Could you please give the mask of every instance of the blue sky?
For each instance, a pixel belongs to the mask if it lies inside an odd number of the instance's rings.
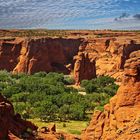
[[[0,28],[38,28],[59,29],[140,29],[140,0],[0,0]]]

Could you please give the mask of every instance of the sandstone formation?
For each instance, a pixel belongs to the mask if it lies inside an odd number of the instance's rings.
[[[36,37],[32,36],[28,37],[22,37],[23,34],[28,34],[28,32],[15,30],[14,31],[2,30],[0,36],[1,36],[0,45],[0,70],[6,69],[7,71],[11,71],[14,73],[22,73],[22,72],[30,74],[41,71],[50,72],[61,72],[65,74],[74,74],[75,80],[77,85],[84,79],[89,79],[94,78],[97,74],[97,76],[104,75],[108,75],[114,77],[119,82],[121,82],[124,71],[124,65],[129,56],[129,54],[135,51],[140,50],[140,35],[135,32],[117,32],[105,30],[103,31],[61,31],[60,33],[62,37],[54,37],[55,35],[54,33],[52,37],[44,36],[40,37]],[[38,33],[42,32],[43,34],[47,31],[40,30]],[[8,35],[7,39],[3,35]],[[20,37],[16,36],[17,33]],[[37,31],[34,32],[37,34]]]
[[[116,95],[112,98],[111,97],[110,103],[104,106],[104,112],[98,111],[95,112],[89,125],[85,131],[83,132],[82,137],[83,140],[135,140],[133,139],[138,140],[140,139],[140,50],[134,52],[129,55],[129,59],[126,62],[124,66],[124,75],[122,84],[119,89]]]
[[[13,71],[15,73],[19,73],[24,72],[30,74],[40,71],[51,72],[49,71],[62,72],[66,74],[69,74],[70,72],[65,65],[72,64],[73,56],[77,54],[80,45],[82,41],[81,39],[74,39],[54,38],[41,38],[37,39],[21,38],[17,38],[15,39],[9,40],[4,40],[0,41],[0,69],[5,69],[9,71]]]
[[[89,40],[87,45],[85,48],[84,52],[90,53],[89,54],[89,58],[96,58],[96,72],[98,76],[101,75],[108,75],[113,77],[119,81],[120,79],[120,82],[124,71],[124,66],[125,62],[128,58],[130,53],[134,52],[135,51],[140,50],[140,44],[139,40],[134,40],[123,38],[125,37],[110,38],[106,37],[108,38],[102,38]]]
[[[0,96],[0,140],[8,140],[8,139],[12,140],[16,139],[16,140],[19,138],[17,137],[22,138],[26,138],[24,139],[28,138],[28,139],[32,138],[32,139],[34,138],[33,133],[27,131],[29,130],[33,131],[32,132],[37,130],[37,127],[33,124],[30,122],[23,120],[19,114],[15,114],[12,104],[5,98],[1,95]]]
[[[71,134],[69,134],[62,132],[59,133],[51,131],[49,132],[38,132],[38,136],[37,140],[62,140],[60,139],[65,140],[80,140],[80,138]]]
[[[77,56],[75,56],[75,61],[76,59],[74,67],[74,75],[75,81],[77,85],[80,85],[80,82],[85,79],[91,80],[91,79],[96,77],[96,72],[95,59],[91,59],[89,58],[89,54],[85,52],[79,52]]]
[[[79,51],[77,56],[74,57],[75,63],[74,72],[74,76],[77,84],[79,84],[81,80],[86,79],[91,79],[97,76],[106,75],[108,75],[114,77],[118,82],[120,81],[121,83],[124,70],[124,65],[130,54],[131,53],[135,51],[140,50],[140,44],[139,40],[133,40],[119,37],[115,38],[107,37],[108,38],[103,38],[89,39],[79,47]],[[96,60],[96,65],[95,63]]]

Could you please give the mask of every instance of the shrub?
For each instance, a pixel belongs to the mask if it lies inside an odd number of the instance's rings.
[[[81,85],[82,87],[86,87],[90,82],[89,80],[82,80]]]
[[[64,77],[64,84],[69,85],[71,85],[75,83],[75,82],[74,78],[66,75]]]
[[[71,87],[66,86],[66,84],[72,84],[74,80],[69,77],[62,74],[52,72],[47,74],[48,73],[42,72],[36,73],[32,75],[22,74],[16,74],[12,75],[12,74],[5,71],[0,71],[0,91],[8,98],[12,101],[15,109],[16,113],[20,113],[24,119],[31,118],[39,118],[43,121],[56,121],[61,120],[59,121],[76,120],[87,120],[94,109],[98,109],[102,110],[103,106],[109,101],[110,97],[115,94],[118,87],[114,82],[114,79],[107,77],[108,76],[103,77],[99,77],[95,79],[89,80],[83,80],[81,85],[83,85],[81,89],[87,92],[85,96],[78,94],[78,90]]]
[[[103,92],[109,94],[111,96],[113,96],[116,92],[118,88],[118,87],[115,83],[115,79],[108,76],[101,76],[99,77],[94,79],[87,81],[89,80],[83,80],[81,86],[84,87],[87,93],[92,93],[94,92],[101,93]]]
[[[87,93],[89,93],[96,92],[97,88],[96,85],[95,85],[91,83],[90,83],[86,85],[85,89]]]
[[[107,76],[101,76],[93,80],[93,83],[98,85],[100,88],[100,86],[103,87],[114,84],[115,80],[114,78]]]
[[[102,106],[98,106],[94,109],[97,110],[103,111],[104,109],[104,107]]]
[[[42,78],[46,76],[48,74],[45,72],[37,72],[39,73],[35,73],[34,76],[37,77],[42,77]]]
[[[11,80],[10,73],[9,73],[5,70],[1,71],[0,72],[0,81],[5,82],[9,82]]]
[[[70,128],[69,133],[77,135],[81,135],[81,131],[77,130],[73,130],[71,129]]]

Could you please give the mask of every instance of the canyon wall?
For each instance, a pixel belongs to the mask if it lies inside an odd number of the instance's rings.
[[[89,79],[89,80],[98,76],[104,75],[108,75],[115,78],[119,82],[121,82],[124,71],[124,66],[126,61],[129,57],[129,54],[135,51],[140,50],[140,43],[139,36],[135,33],[113,33],[109,34],[104,31],[101,37],[95,37],[96,33],[92,34],[92,35],[88,33],[84,32],[84,35],[80,32],[73,35],[73,33],[68,37],[61,38],[59,37],[54,38],[44,37],[34,38],[36,37],[26,38],[20,37],[4,39],[0,39],[0,69],[2,70],[6,69],[7,71],[11,71],[14,73],[23,73],[32,74],[36,72],[42,71],[49,72],[61,72],[65,74],[73,74],[77,85],[84,79]],[[89,34],[91,37],[85,37]]]
[[[130,39],[124,38],[126,37],[120,38],[122,37],[113,38],[109,37],[111,38],[106,37],[108,38],[104,38],[94,39],[88,40],[87,46],[85,48],[84,52],[87,52],[89,55],[89,59],[96,59],[96,72],[98,76],[101,75],[108,75],[113,77],[118,80],[116,81],[121,81],[124,70],[124,66],[125,62],[128,58],[130,53],[134,52],[135,51],[140,50],[140,41],[134,38],[131,41],[131,37]]]
[[[91,79],[96,77],[96,68],[95,59],[89,59],[89,55],[88,57],[89,54],[85,52],[78,52],[78,55],[76,56],[75,57],[76,62],[75,60],[74,71],[74,78],[77,85],[80,85],[80,82],[85,79],[90,80],[91,80]]]
[[[91,80],[91,79],[96,77],[96,62],[94,58],[90,58],[89,55],[89,53],[85,51],[85,49],[88,43],[88,41],[85,41],[80,45],[78,53],[76,56],[74,56],[73,60],[74,58],[74,77],[76,85],[80,85],[80,82],[85,79],[90,80]]]
[[[140,50],[140,41],[134,38],[134,40],[129,39],[118,37],[116,38],[112,37],[108,37],[106,38],[94,38],[86,40],[84,42],[79,48],[78,56],[77,54],[74,58],[75,62],[74,72],[74,76],[77,84],[79,85],[81,80],[85,79],[89,79],[89,80],[97,76],[107,75],[113,77],[118,81],[116,82],[121,82],[124,71],[124,66],[126,61],[129,57],[130,53],[134,52],[135,51]]]
[[[95,111],[91,121],[89,125],[85,131],[83,132],[82,137],[83,140],[130,140],[134,139],[139,140],[140,138],[140,51],[136,51],[132,53],[131,53],[128,58],[129,58],[126,62],[124,66],[124,73],[123,80],[122,84],[118,90],[117,94],[113,97],[111,98],[110,103],[104,106],[104,112],[99,111]]]
[[[50,72],[51,71],[58,72],[62,72],[66,74],[70,74],[70,70],[67,67],[68,64],[72,64],[73,56],[77,54],[79,47],[83,40],[79,39],[74,39],[54,38],[41,38],[37,39],[21,38],[15,38],[17,39],[9,40],[2,40],[0,43],[0,69],[5,69],[9,71],[13,71],[15,73],[19,73],[24,72],[30,74],[40,71]]]

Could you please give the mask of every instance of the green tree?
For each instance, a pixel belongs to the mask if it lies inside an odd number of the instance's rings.
[[[47,101],[43,100],[45,101],[39,102],[38,107],[37,106],[34,110],[34,114],[36,114],[35,118],[36,117],[38,117],[42,120],[40,121],[47,121],[47,122],[56,120],[57,117],[56,113],[57,115],[58,107],[55,105],[51,103],[53,102]]]
[[[80,104],[72,104],[70,107],[70,119],[75,120],[83,120],[85,117],[85,111],[84,107]]]
[[[90,84],[86,85],[85,89],[87,93],[89,93],[96,92],[97,88],[95,84],[89,83]]]
[[[59,111],[59,115],[60,121],[65,121],[69,120],[70,109],[69,105],[65,105],[65,104],[61,107],[60,107]]]

